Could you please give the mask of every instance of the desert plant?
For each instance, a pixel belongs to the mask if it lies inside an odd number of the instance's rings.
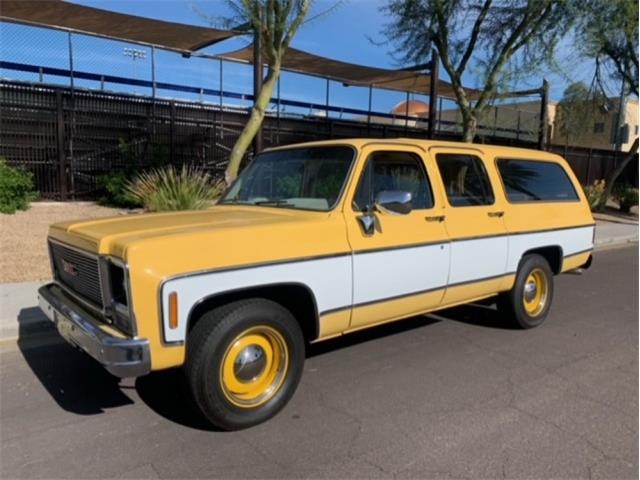
[[[223,187],[222,182],[214,182],[208,173],[194,167],[183,166],[180,170],[170,166],[164,168],[151,170],[140,174],[133,180],[127,183],[126,190],[127,194],[144,206],[147,211],[155,212],[162,211],[193,210],[204,209],[210,206],[215,199],[222,193]]]
[[[596,210],[600,204],[604,201],[603,197],[606,189],[606,185],[604,180],[600,179],[601,180],[596,180],[590,185],[584,186],[584,191],[588,201],[590,207],[592,211]]]
[[[617,198],[619,202],[620,210],[625,213],[629,213],[631,208],[636,205],[638,205],[639,199],[639,190],[628,185],[626,185],[618,192]]]
[[[100,203],[111,206],[126,208],[133,208],[140,207],[143,205],[127,191],[127,186],[131,178],[135,176],[135,172],[126,170],[128,171],[116,171],[100,177],[98,180],[98,184],[103,193],[100,199]]]
[[[0,213],[12,214],[19,210],[25,210],[29,207],[29,203],[37,197],[37,193],[34,189],[33,174],[22,169],[9,166],[3,158],[0,158]]]

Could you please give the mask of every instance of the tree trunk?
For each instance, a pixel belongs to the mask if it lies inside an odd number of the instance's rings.
[[[262,123],[280,73],[280,67],[271,67],[267,75],[253,107],[248,120],[235,143],[230,155],[228,165],[225,171],[225,181],[228,186],[237,176],[242,160],[258,131]]]
[[[613,190],[613,187],[617,179],[631,161],[636,158],[636,153],[637,155],[639,144],[639,140],[637,137],[627,154],[627,155],[619,165],[609,174],[605,180],[605,190],[600,204],[597,209],[600,212],[604,211],[607,201]]]
[[[468,143],[472,143],[476,135],[477,131],[477,119],[472,115],[463,115],[463,124],[462,141]]]

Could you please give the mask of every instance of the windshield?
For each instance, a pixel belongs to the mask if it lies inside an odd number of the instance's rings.
[[[245,169],[218,204],[245,204],[322,211],[331,210],[338,200],[354,157],[354,149],[346,146],[333,146],[329,147],[316,147],[274,151],[261,154]]]

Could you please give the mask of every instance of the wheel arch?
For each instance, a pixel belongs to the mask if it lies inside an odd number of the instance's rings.
[[[228,303],[249,298],[261,298],[273,301],[290,311],[302,329],[305,341],[309,342],[316,339],[319,334],[319,315],[316,298],[311,288],[307,284],[292,282],[277,283],[238,288],[214,293],[206,296],[197,301],[191,308],[188,315],[186,332],[187,336],[205,313],[213,309]]]
[[[559,245],[548,245],[546,246],[536,247],[528,250],[523,253],[520,262],[526,255],[536,254],[542,256],[548,263],[554,275],[557,275],[562,272],[563,260],[563,248]]]

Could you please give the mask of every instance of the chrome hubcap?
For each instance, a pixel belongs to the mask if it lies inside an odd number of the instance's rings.
[[[264,350],[260,345],[252,344],[243,349],[238,355],[234,363],[234,373],[238,380],[244,382],[249,382],[255,379],[264,371],[266,364],[266,355]]]
[[[524,298],[526,302],[530,302],[536,297],[537,291],[537,286],[535,282],[529,282],[525,284],[524,291]]]

